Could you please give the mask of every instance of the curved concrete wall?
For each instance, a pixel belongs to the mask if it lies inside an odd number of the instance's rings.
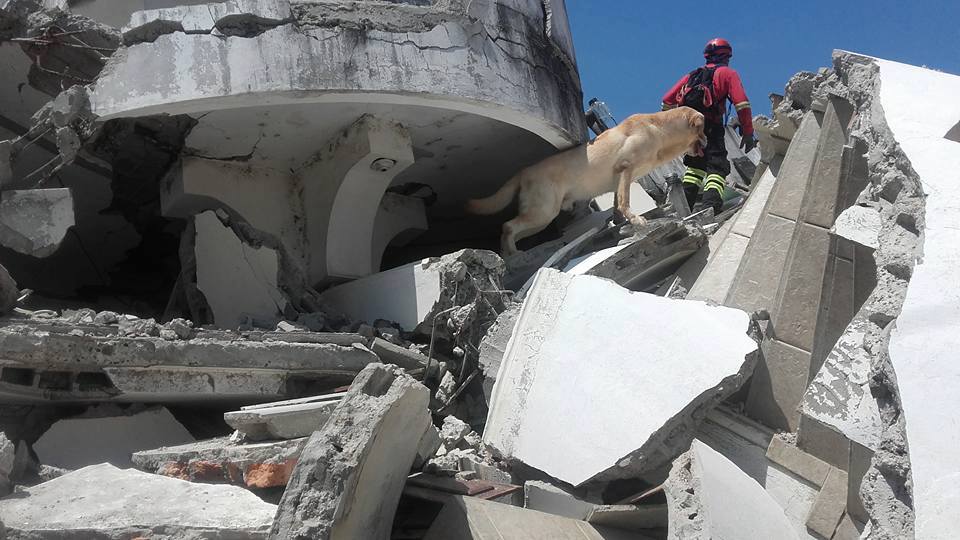
[[[221,35],[218,19],[191,28],[192,34],[160,28],[154,41],[134,44],[114,54],[96,84],[92,96],[93,111],[105,118],[165,113],[193,113],[268,104],[316,102],[361,102],[440,107],[484,116],[519,126],[562,148],[580,141],[585,133],[581,104],[581,94],[563,2],[534,2],[514,0],[474,1],[467,6],[455,1],[440,2],[430,7],[373,3],[293,2],[290,22],[274,19],[272,25],[261,25],[244,34]],[[127,29],[127,34],[150,39],[137,29]],[[150,18],[135,13],[134,19],[142,23]],[[281,2],[268,11],[275,13],[287,3]],[[162,21],[171,21],[171,13],[165,12]]]

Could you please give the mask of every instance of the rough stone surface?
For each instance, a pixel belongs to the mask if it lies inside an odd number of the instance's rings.
[[[176,446],[166,447],[136,452],[131,457],[135,467],[146,472],[194,482],[213,483],[230,483],[252,488],[282,487],[286,485],[307,438],[251,443],[236,443],[224,437]]]
[[[276,539],[319,539],[388,538],[396,508],[406,476],[416,456],[418,444],[430,421],[427,389],[398,368],[373,363],[358,374],[347,394],[322,429],[312,435],[306,444],[278,508],[270,537]]]
[[[848,476],[846,472],[832,467],[822,486],[814,506],[807,520],[807,527],[821,536],[828,538],[832,537],[844,514],[847,503]]]
[[[87,412],[87,417],[78,417],[61,420],[55,424],[39,438],[33,446],[40,462],[46,465],[69,469],[78,469],[85,466],[101,463],[109,463],[118,467],[132,466],[131,455],[135,451],[194,441],[193,437],[164,407],[142,411],[130,416],[92,409]]]
[[[5,496],[11,491],[14,473],[16,457],[16,448],[12,442],[8,439],[4,433],[0,432],[0,496]]]
[[[664,486],[667,497],[669,514],[669,539],[701,538],[732,539],[757,539],[762,538],[797,539],[796,535],[783,510],[757,482],[745,474],[735,465],[713,449],[698,440],[694,440],[690,450],[675,460],[668,479]]]
[[[198,484],[128,469],[119,469],[107,463],[86,467],[33,487],[25,488],[23,497],[8,498],[0,501],[0,519],[6,525],[10,538],[74,539],[86,537],[110,540],[126,540],[139,537],[160,538],[228,538],[241,540],[266,538],[275,508],[241,487]]]
[[[706,411],[737,389],[754,366],[756,343],[746,335],[750,328],[749,316],[736,310],[630,292],[609,281],[590,276],[573,276],[550,269],[540,270],[525,301],[498,375],[483,440],[503,456],[522,462],[564,482],[579,485],[589,481],[633,477],[667,463],[688,445],[694,428]],[[674,339],[693,323],[703,340]],[[623,340],[638,337],[636,356],[626,363],[622,351],[634,349]],[[557,452],[556,440],[563,435],[563,452]],[[598,299],[602,299],[604,310],[596,310]],[[660,329],[652,335],[648,328]]]
[[[510,305],[505,311],[500,314],[495,322],[481,341],[478,362],[482,371],[483,383],[482,381],[484,396],[489,404],[495,381],[507,346],[521,310],[521,303],[516,303]]]
[[[69,188],[56,188],[54,189],[40,189],[5,191],[0,196],[0,244],[21,253],[37,257],[45,257],[57,250],[67,233],[68,229],[74,225],[74,202]]]
[[[572,62],[572,47],[567,53],[546,35],[543,4],[486,1],[467,4],[446,2],[430,7],[357,4],[354,10],[324,3],[304,2],[294,9],[297,23],[225,36],[176,32],[162,35],[152,42],[135,44],[114,57],[93,90],[94,111],[103,116],[146,114],[150,111],[183,112],[210,99],[238,102],[251,94],[271,94],[277,99],[343,100],[341,93],[360,90],[372,93],[366,100],[398,94],[408,102],[428,102],[471,112],[479,110],[500,120],[526,127],[555,143],[565,146],[582,138],[584,120],[580,110],[579,80]],[[355,69],[348,60],[356,53],[373,60],[376,70]],[[139,83],[141,70],[148,70],[169,84]],[[283,66],[289,69],[270,69],[265,77],[248,77],[254,66]],[[212,57],[225,59],[212,65],[199,59]],[[558,35],[570,34],[556,18]]]
[[[243,334],[205,330],[198,331],[192,339],[172,341],[154,337],[119,337],[116,328],[70,323],[64,320],[45,321],[12,318],[0,321],[0,346],[10,367],[30,370],[90,374],[91,383],[84,383],[85,375],[74,384],[59,388],[38,388],[35,382],[28,381],[16,388],[18,396],[38,399],[111,399],[127,401],[178,401],[202,399],[255,400],[285,398],[295,380],[344,381],[329,387],[340,385],[378,357],[366,348],[352,345],[364,342],[357,334],[318,333],[306,339],[275,332],[251,332]]]

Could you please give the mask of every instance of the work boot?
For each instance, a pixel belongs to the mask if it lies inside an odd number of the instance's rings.
[[[719,192],[713,189],[711,189],[704,192],[702,200],[703,208],[712,207],[714,211],[714,215],[719,215],[723,205],[723,199]]]
[[[689,183],[683,183],[683,189],[686,199],[688,206],[688,208],[692,209],[696,203],[700,188],[697,185]]]

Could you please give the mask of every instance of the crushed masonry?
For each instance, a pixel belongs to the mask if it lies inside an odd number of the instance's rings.
[[[524,166],[585,141],[584,95],[565,1],[482,0],[140,2],[0,0],[0,522],[0,538],[313,538],[498,539],[797,538],[848,539],[953,538],[959,469],[949,449],[959,446],[955,321],[960,309],[954,278],[959,221],[948,171],[957,170],[960,76],[837,50],[829,67],[795,74],[771,99],[771,114],[754,118],[760,147],[744,154],[735,119],[722,132],[731,167],[720,213],[688,208],[681,181],[685,168],[679,157],[630,184],[632,210],[647,221],[640,225],[618,223],[612,193],[577,202],[505,260],[487,248],[499,245],[500,217],[467,216],[463,202],[494,190]]]

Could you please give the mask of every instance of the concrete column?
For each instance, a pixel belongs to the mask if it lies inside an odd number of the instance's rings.
[[[303,198],[307,216],[305,229],[308,248],[308,274],[311,282],[316,283],[332,278],[354,278],[366,276],[373,271],[373,242],[376,219],[384,193],[394,178],[414,162],[410,136],[403,126],[365,115],[346,130],[311,162],[298,172],[303,189]]]

